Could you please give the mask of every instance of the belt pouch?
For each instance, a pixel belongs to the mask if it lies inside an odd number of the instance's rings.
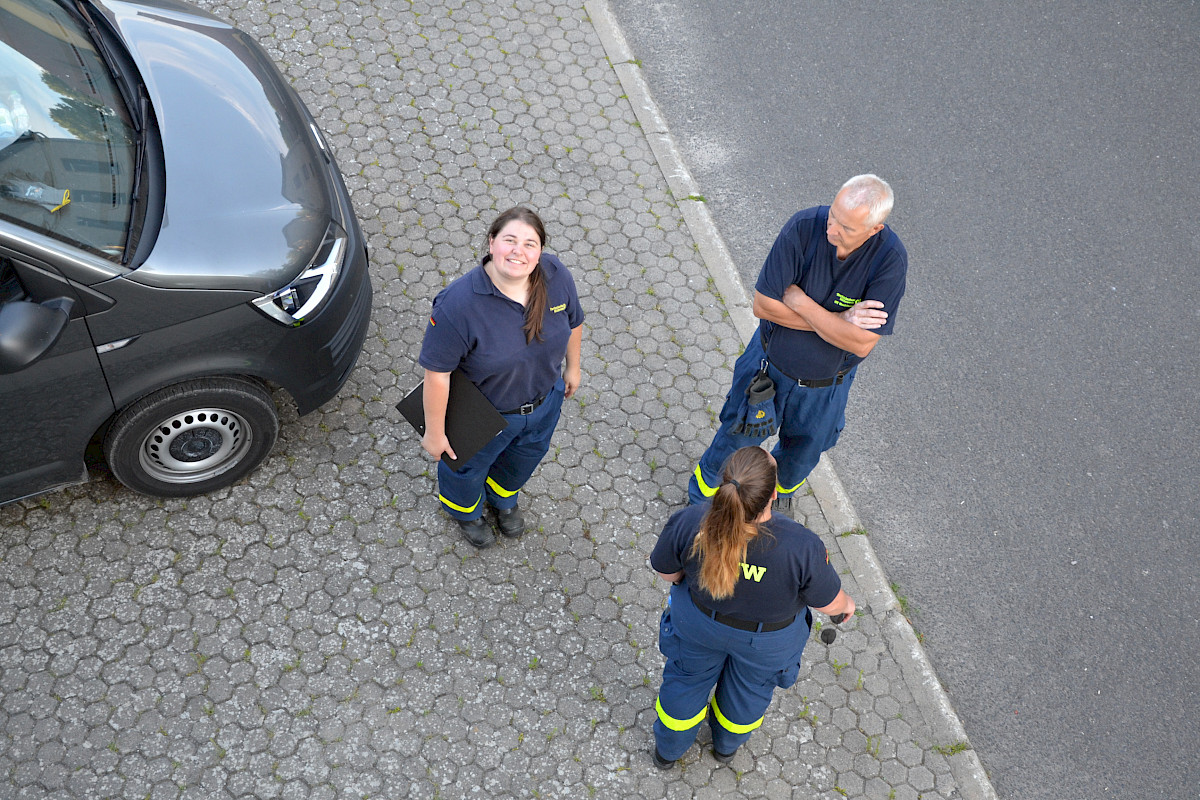
[[[767,362],[764,358],[759,369],[745,389],[745,398],[740,409],[737,421],[732,429],[733,433],[749,437],[766,438],[774,434],[779,429],[773,402],[776,391],[774,382],[768,373]]]

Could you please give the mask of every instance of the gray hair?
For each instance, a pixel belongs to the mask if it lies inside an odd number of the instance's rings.
[[[869,173],[855,176],[844,183],[841,190],[847,192],[846,200],[851,208],[868,207],[867,227],[871,227],[883,223],[892,209],[894,201],[894,194],[889,184],[878,176]]]

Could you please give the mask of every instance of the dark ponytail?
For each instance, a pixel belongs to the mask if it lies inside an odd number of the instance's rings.
[[[740,448],[726,461],[721,484],[712,499],[710,508],[701,521],[700,530],[694,539],[690,554],[701,561],[698,586],[717,601],[732,596],[740,571],[740,563],[745,561],[748,545],[759,533],[757,519],[771,502],[776,480],[776,467],[770,456],[758,446]]]
[[[530,275],[529,293],[527,300],[523,329],[528,345],[535,339],[542,342],[542,327],[548,303],[544,269],[540,263]]]

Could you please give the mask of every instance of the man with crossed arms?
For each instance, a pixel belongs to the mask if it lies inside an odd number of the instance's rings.
[[[731,390],[719,415],[720,426],[689,481],[689,503],[702,503],[716,492],[725,460],[740,447],[760,444],[767,435],[752,425],[741,427],[749,384],[763,368],[775,383],[774,412],[779,424],[779,441],[772,453],[778,463],[777,508],[787,509],[824,451],[834,447],[845,423],[844,410],[858,364],[872,351],[882,335],[892,334],[898,305],[905,291],[907,253],[898,236],[884,223],[894,204],[891,186],[871,173],[850,178],[840,189],[831,206],[819,206],[798,212],[787,222],[774,243],[757,281],[752,310],[761,324],[735,365]]]

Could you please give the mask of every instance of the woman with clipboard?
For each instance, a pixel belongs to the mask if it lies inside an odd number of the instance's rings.
[[[543,252],[547,239],[541,218],[527,207],[516,207],[502,213],[490,226],[487,239],[488,253],[472,271],[452,282],[435,297],[419,360],[425,371],[423,396],[425,425],[422,447],[438,461],[438,494],[445,511],[458,522],[466,539],[477,548],[489,547],[496,539],[484,517],[485,506],[493,508],[499,533],[514,539],[524,533],[524,521],[518,505],[518,493],[547,452],[565,398],[573,396],[581,380],[582,313],[572,275],[556,256]],[[441,460],[443,453],[457,459],[444,430],[451,371],[460,370],[503,415],[508,426],[456,471]]]

